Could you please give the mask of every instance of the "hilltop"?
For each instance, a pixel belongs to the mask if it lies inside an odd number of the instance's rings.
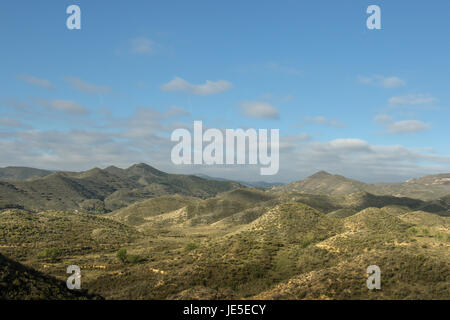
[[[276,186],[272,188],[272,192],[297,192],[313,194],[340,195],[348,194],[358,192],[367,192],[376,195],[387,195],[399,197],[406,197],[424,200],[434,200],[450,194],[450,174],[431,175],[416,179],[411,179],[402,183],[380,183],[370,184],[347,178],[343,176],[328,173],[323,170],[311,176],[299,181],[292,182],[283,186]]]
[[[293,182],[286,185],[272,188],[274,191],[295,192],[300,192],[314,194],[348,194],[360,191],[369,191],[370,185],[354,180],[343,177],[344,176],[330,174],[324,171],[320,171],[302,180]]]
[[[52,171],[32,168],[24,167],[15,167],[9,166],[11,167],[0,168],[0,179],[14,181],[21,181],[29,179],[34,178],[44,177],[53,173]]]

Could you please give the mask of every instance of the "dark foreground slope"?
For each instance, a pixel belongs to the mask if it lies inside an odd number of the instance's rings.
[[[16,300],[57,299],[71,300],[74,299],[101,299],[100,295],[90,294],[85,291],[69,290],[64,282],[16,262],[0,254],[0,299]]]

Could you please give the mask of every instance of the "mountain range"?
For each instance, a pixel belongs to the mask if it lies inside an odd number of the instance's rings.
[[[365,192],[375,195],[385,195],[399,197],[406,197],[428,201],[434,201],[435,205],[439,206],[446,202],[440,198],[450,195],[450,174],[444,174],[428,176],[422,178],[409,180],[403,183],[385,183],[369,184],[347,178],[339,175],[335,175],[322,171],[302,180],[283,185],[262,182],[258,183],[239,182],[202,175],[183,175],[166,173],[142,163],[123,169],[112,166],[103,169],[95,168],[87,171],[79,172],[60,171],[54,172],[30,168],[16,167],[0,168],[0,208],[22,208],[32,210],[54,209],[59,210],[77,210],[81,212],[102,213],[110,212],[127,206],[138,201],[161,196],[175,194],[203,198],[212,197],[219,193],[244,186],[253,187],[269,188],[271,192],[296,192],[315,195],[346,195],[357,192]]]
[[[59,171],[40,177],[33,177],[22,181],[0,180],[0,208],[23,208],[33,210],[53,209],[58,210],[76,210],[86,212],[105,213],[126,206],[136,201],[167,194],[179,194],[205,198],[238,187],[238,183],[230,181],[217,181],[204,179],[193,175],[181,175],[165,173],[145,164],[140,163],[124,169],[111,166],[104,169],[95,168],[87,171],[79,172]],[[28,173],[39,172],[28,168],[17,168],[14,177],[29,177]]]
[[[450,187],[447,174],[429,176],[395,184],[369,184],[324,172],[319,172],[303,180],[280,186],[257,188],[230,181],[220,181],[189,175],[171,175],[144,164],[138,164],[126,169],[111,167],[80,172],[53,172],[43,177],[29,176],[24,180],[2,179],[0,185],[0,287],[6,299],[174,299],[450,299]],[[63,288],[68,265],[79,265],[82,271],[82,292],[76,296]],[[382,290],[368,290],[366,286],[366,267],[377,264],[382,271]],[[16,177],[27,177],[16,168]]]
[[[450,194],[450,173],[426,176],[418,179],[411,179],[402,183],[381,183],[369,184],[365,183],[338,175],[330,174],[324,171],[320,171],[305,179],[297,181],[281,186],[272,187],[272,191],[291,192],[295,191],[299,192],[315,194],[349,194],[355,192],[363,191],[378,195],[390,195],[400,197],[408,197],[426,200],[435,200]]]

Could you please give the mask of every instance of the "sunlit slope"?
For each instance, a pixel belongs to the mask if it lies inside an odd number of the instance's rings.
[[[352,216],[341,220],[344,227],[342,232],[314,245],[338,257],[331,266],[325,264],[314,270],[297,275],[254,297],[258,299],[450,299],[450,239],[447,235],[449,231],[447,218],[424,212],[416,213],[408,213],[396,216],[377,208],[368,208]],[[380,267],[382,274],[382,290],[368,290],[366,286],[366,268],[370,265],[376,265]],[[431,224],[442,233],[426,232],[422,234],[416,230],[422,230],[426,224]]]
[[[57,248],[58,253],[54,260],[62,259],[95,252],[111,252],[137,239],[141,236],[134,228],[109,219],[87,214],[52,211],[35,213],[23,210],[12,209],[0,211],[0,247],[2,252],[21,261],[37,258],[45,249]]]

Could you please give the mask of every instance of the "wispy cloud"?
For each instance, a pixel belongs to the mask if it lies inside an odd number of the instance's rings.
[[[190,112],[185,109],[181,107],[177,106],[174,105],[169,108],[163,113],[164,117],[169,118],[182,117],[191,115],[190,114]]]
[[[407,120],[395,121],[388,115],[383,114],[377,115],[374,119],[374,121],[381,125],[385,127],[388,133],[397,134],[414,133],[428,130],[430,127],[430,125],[422,121],[418,120]]]
[[[131,52],[135,54],[147,55],[151,55],[156,53],[158,46],[154,41],[148,38],[144,37],[138,37],[131,40]]]
[[[263,119],[279,119],[280,117],[279,113],[277,108],[266,102],[256,101],[245,101],[241,103],[240,107],[244,115],[248,117]]]
[[[163,91],[172,92],[181,92],[204,96],[211,95],[223,92],[229,90],[233,85],[229,82],[224,80],[212,81],[208,80],[203,84],[192,84],[185,80],[179,77],[175,77],[172,81],[162,85],[161,88]]]
[[[49,80],[45,79],[38,78],[34,76],[23,74],[15,76],[17,79],[25,82],[31,85],[47,89],[55,89],[55,87]]]
[[[3,152],[0,158],[0,167],[12,164],[63,170],[83,170],[95,167],[105,167],[112,164],[123,167],[139,162],[146,162],[166,171],[187,173],[194,168],[181,168],[173,166],[169,161],[172,144],[167,133],[173,129],[173,124],[166,125],[172,118],[186,114],[181,107],[173,107],[160,112],[150,108],[137,108],[131,116],[123,118],[108,118],[104,120],[110,126],[99,128],[68,130],[44,130],[20,128],[7,129],[0,134],[0,148]],[[399,181],[410,177],[447,171],[450,160],[450,156],[437,154],[428,150],[414,149],[399,145],[376,145],[362,139],[351,137],[344,137],[327,141],[312,141],[308,134],[304,133],[297,136],[288,136],[280,137],[280,173],[272,179],[283,181],[290,181],[302,178],[319,170],[323,170],[370,182],[379,181]],[[217,176],[223,176],[230,179],[253,180],[259,177],[257,170],[250,166],[232,167],[201,167]],[[4,120],[5,124],[15,124],[11,120]],[[379,120],[390,119],[380,116]]]
[[[430,125],[423,122],[419,120],[403,120],[401,121],[393,122],[389,127],[389,132],[394,133],[411,133],[423,131],[430,129]]]
[[[79,78],[75,77],[68,76],[63,79],[67,82],[75,89],[82,92],[92,94],[107,94],[112,92],[112,90],[109,86],[101,85],[96,85],[86,82]]]
[[[287,174],[293,176],[308,175],[320,169],[369,182],[384,181],[400,181],[410,177],[447,171],[450,160],[450,156],[427,153],[400,145],[375,145],[359,138],[340,138],[329,141],[309,143],[288,154],[284,154],[280,161],[280,175]],[[294,165],[301,162],[302,166]]]
[[[23,128],[28,127],[28,126],[21,122],[21,121],[9,118],[0,118],[0,127],[19,128]]]
[[[406,85],[405,81],[395,76],[391,76],[387,77],[379,75],[375,75],[373,76],[358,76],[357,78],[359,83],[366,84],[372,84],[384,87],[385,88],[395,88],[399,87],[404,86]]]
[[[325,116],[316,116],[314,117],[308,116],[306,117],[305,117],[303,122],[297,125],[299,127],[303,126],[306,123],[313,123],[338,128],[345,128],[346,126],[345,124],[337,120],[324,117]]]
[[[63,100],[59,99],[49,100],[34,98],[32,101],[42,106],[43,107],[51,110],[63,112],[76,115],[84,115],[89,113],[89,110],[85,107],[71,100]]]
[[[392,105],[396,106],[413,105],[431,105],[436,102],[438,101],[438,99],[429,94],[408,94],[410,95],[397,96],[391,97],[389,100],[389,104]]]
[[[265,68],[273,72],[278,73],[282,73],[292,75],[301,75],[302,73],[301,71],[294,67],[280,64],[281,63],[273,62],[268,62],[265,66]]]

